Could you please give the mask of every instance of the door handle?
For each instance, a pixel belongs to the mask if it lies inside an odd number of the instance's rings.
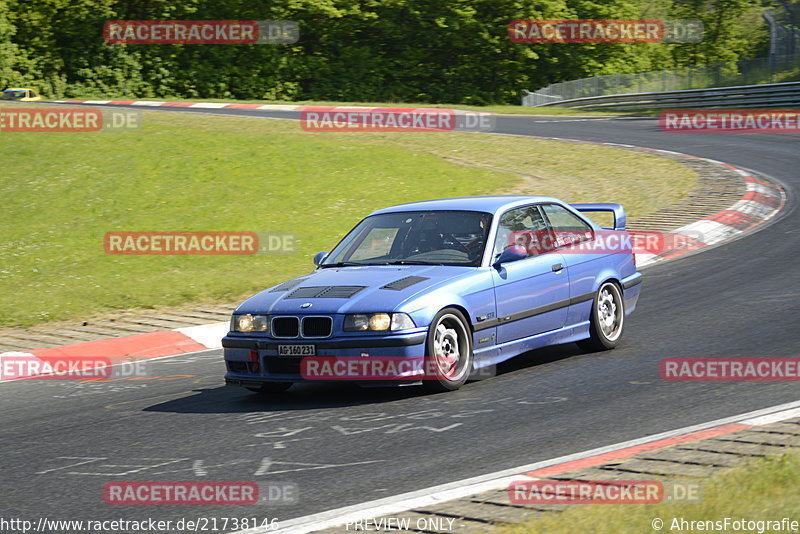
[[[555,264],[551,266],[552,271],[557,272],[563,269],[564,268],[563,264],[559,263],[557,264]]]

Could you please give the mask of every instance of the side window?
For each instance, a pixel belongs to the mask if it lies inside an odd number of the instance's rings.
[[[591,227],[583,220],[562,206],[554,204],[545,204],[541,206],[550,224],[555,233],[555,242],[557,246],[568,246],[593,239],[594,235]]]
[[[547,224],[538,208],[534,206],[526,206],[508,211],[500,219],[494,247],[495,257],[501,253],[510,245],[522,245],[527,249],[528,257],[543,253],[552,248],[552,234],[549,230]]]

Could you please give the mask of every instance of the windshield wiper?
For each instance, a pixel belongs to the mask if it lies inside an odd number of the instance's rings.
[[[339,263],[322,264],[319,266],[320,268],[333,267],[354,266],[357,266],[370,265],[365,263],[357,262],[337,262]]]
[[[414,261],[408,260],[393,260],[395,261],[384,262],[376,265],[444,265],[443,263],[437,262]]]
[[[374,266],[397,265],[446,265],[445,263],[437,262],[414,261],[410,260],[392,260],[394,261],[369,263],[359,262],[342,262],[327,264],[323,264],[319,266],[320,268],[333,267],[356,266]]]

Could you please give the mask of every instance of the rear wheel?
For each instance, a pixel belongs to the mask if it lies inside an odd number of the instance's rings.
[[[576,342],[583,349],[589,351],[599,351],[613,349],[618,343],[622,335],[625,315],[624,302],[621,291],[618,285],[612,282],[605,282],[599,288],[593,301],[590,319],[590,338]]]
[[[471,331],[465,318],[459,310],[452,308],[445,308],[435,316],[429,328],[426,343],[426,359],[424,387],[430,391],[451,391],[459,389],[468,379],[472,369],[473,357]]]
[[[253,392],[263,395],[268,395],[277,393],[281,393],[286,391],[294,384],[291,382],[264,382],[261,386],[257,388],[253,387],[248,387],[247,389]]]

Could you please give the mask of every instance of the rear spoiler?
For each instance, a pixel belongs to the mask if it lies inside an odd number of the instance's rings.
[[[614,216],[614,230],[625,230],[627,221],[625,211],[621,204],[614,203],[581,203],[577,204],[571,204],[572,207],[578,211],[583,213],[600,212],[611,212]]]

